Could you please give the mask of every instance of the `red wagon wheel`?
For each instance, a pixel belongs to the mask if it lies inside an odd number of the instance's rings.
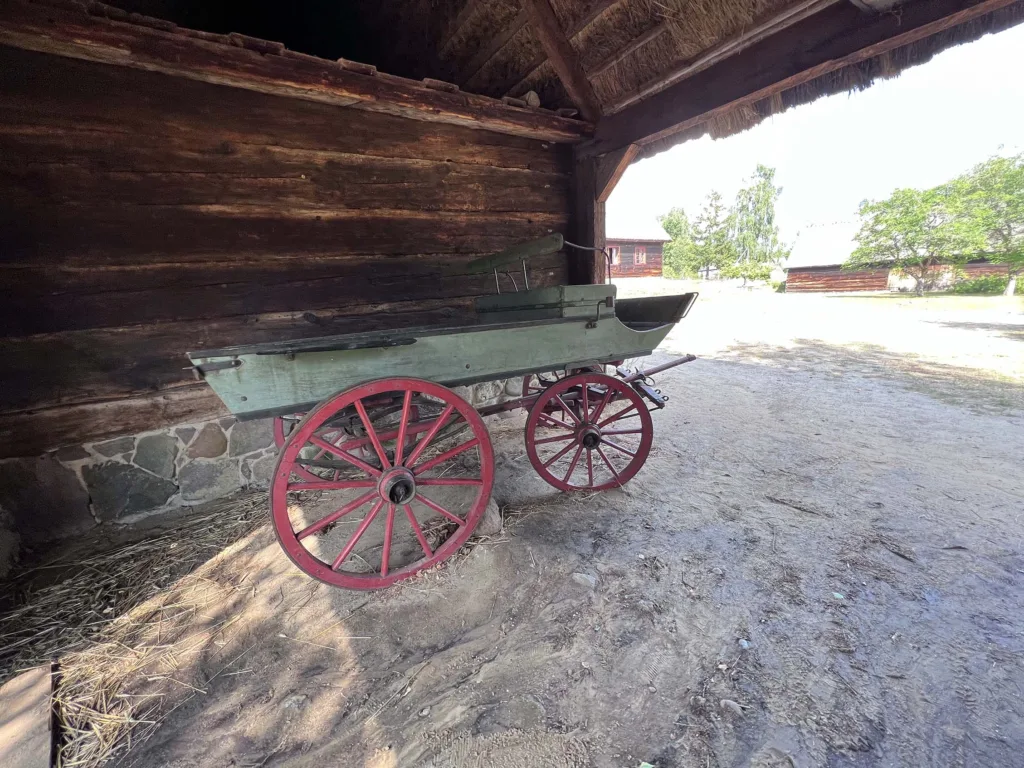
[[[531,463],[540,476],[551,485],[565,491],[585,489],[600,490],[621,486],[638,472],[648,456],[653,438],[653,426],[650,414],[642,398],[629,386],[618,379],[601,373],[583,373],[560,380],[543,392],[530,410],[525,431],[526,448]]]
[[[270,491],[274,529],[289,558],[304,572],[331,585],[354,589],[384,588],[447,559],[466,542],[484,512],[493,485],[494,463],[490,439],[481,417],[468,403],[446,387],[420,379],[398,378],[374,381],[334,395],[309,412],[289,435],[275,470]]]

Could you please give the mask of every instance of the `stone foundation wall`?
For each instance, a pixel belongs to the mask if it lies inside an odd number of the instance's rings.
[[[218,420],[185,425],[65,448],[38,457],[0,460],[0,579],[6,573],[21,547],[30,547],[75,535],[106,521],[127,521],[217,499],[247,488],[267,489],[277,458],[272,419],[240,422],[228,417]],[[521,394],[522,378],[456,388],[457,393],[478,408],[517,397]]]

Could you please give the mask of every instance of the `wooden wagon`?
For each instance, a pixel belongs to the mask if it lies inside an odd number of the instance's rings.
[[[331,585],[362,590],[385,587],[447,559],[467,541],[488,505],[494,478],[494,453],[482,416],[515,409],[528,410],[524,441],[530,462],[543,479],[560,490],[602,490],[623,485],[642,468],[654,437],[650,412],[666,405],[650,379],[652,374],[694,359],[689,355],[646,371],[622,368],[623,360],[649,355],[691,308],[697,294],[617,300],[615,285],[572,285],[501,293],[502,282],[517,288],[514,275],[498,270],[534,255],[560,249],[564,241],[557,234],[475,262],[476,267],[494,272],[497,293],[477,300],[477,324],[450,328],[414,328],[194,352],[188,354],[196,371],[239,419],[274,417],[280,454],[270,487],[273,524],[284,550],[302,571]],[[515,381],[513,399],[476,408],[452,388],[497,380]]]

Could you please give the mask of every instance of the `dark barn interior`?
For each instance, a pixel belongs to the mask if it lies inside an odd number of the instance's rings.
[[[472,300],[493,290],[493,278],[467,269],[470,261],[522,240],[560,231],[579,244],[602,245],[605,201],[628,164],[698,135],[728,136],[789,107],[831,93],[866,87],[949,46],[1016,24],[1024,15],[1022,0],[731,0],[719,4],[669,0],[431,0],[363,3],[225,3],[125,0],[115,5],[69,0],[3,0],[0,35],[0,268],[4,284],[0,458],[37,457],[59,448],[221,416],[221,404],[188,370],[186,350],[412,325],[473,324]],[[603,258],[561,253],[530,262],[530,286],[603,281]]]

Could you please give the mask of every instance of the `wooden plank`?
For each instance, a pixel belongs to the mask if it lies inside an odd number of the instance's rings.
[[[511,40],[528,23],[528,16],[525,10],[521,10],[512,23],[507,26],[497,35],[490,39],[486,46],[481,49],[471,58],[469,62],[459,75],[457,79],[458,84],[465,88],[473,79]]]
[[[570,147],[526,138],[441,124],[412,121],[386,114],[335,108],[331,105],[282,97],[139,70],[47,55],[0,46],[0,133],[17,135],[21,141],[48,141],[68,152],[83,147],[110,150],[104,161],[116,168],[131,170],[117,158],[119,151],[132,152],[143,147],[153,156],[165,145],[173,158],[187,156],[230,164],[236,159],[247,161],[259,153],[293,153],[297,159],[333,159],[335,154],[442,163],[461,163],[569,174],[571,167]]]
[[[47,6],[15,0],[5,0],[5,17],[0,25],[0,44],[68,57],[132,67],[272,94],[403,116],[411,119],[467,126],[560,142],[577,142],[591,131],[587,124],[544,111],[515,109],[488,97],[432,90],[415,81],[358,73],[331,62],[310,57],[266,54],[247,48],[170,31],[114,21],[90,15],[67,5]]]
[[[52,764],[53,740],[51,728],[52,712],[51,694],[52,688],[52,675],[49,663],[20,673],[0,686],[0,764],[6,768],[49,768]]]
[[[588,9],[586,14],[572,26],[567,35],[569,41],[574,39],[595,21],[601,14],[621,0],[595,0]],[[507,96],[514,96],[549,58],[546,52],[529,62],[524,73],[515,84],[509,87],[502,86],[501,91]]]
[[[490,293],[495,289],[492,272],[475,269],[465,257],[447,262],[432,254],[419,257],[375,259],[320,259],[286,258],[269,261],[223,261],[149,266],[63,268],[51,266],[0,270],[9,298],[0,304],[0,323],[9,337],[92,328],[114,327],[165,321],[191,320],[336,307],[346,298],[356,303],[453,299]],[[531,285],[548,284],[565,276],[566,256],[550,252],[543,256],[531,257],[528,263]],[[518,261],[510,270],[517,275]]]
[[[596,183],[597,201],[606,202],[628,167],[633,162],[640,150],[640,145],[632,144],[624,148],[598,158],[596,170]]]
[[[175,424],[206,420],[227,414],[227,410],[213,392],[204,384],[194,384],[177,390],[146,394],[104,402],[77,403],[65,406],[13,413],[0,413],[0,458],[23,456],[36,456],[48,450],[89,440],[132,434]]]
[[[582,117],[588,121],[596,121],[601,113],[600,102],[581,65],[575,50],[562,30],[555,14],[548,0],[522,0],[524,10],[528,14],[532,30],[541,44],[573,104],[579,109]]]
[[[1016,0],[931,0],[908,3],[896,14],[868,15],[847,2],[834,5],[746,49],[743,54],[729,58],[630,107],[601,120],[594,139],[578,149],[581,157],[593,157],[638,142],[653,141],[691,127],[737,105],[752,103],[846,66],[858,63],[1012,4]]]

